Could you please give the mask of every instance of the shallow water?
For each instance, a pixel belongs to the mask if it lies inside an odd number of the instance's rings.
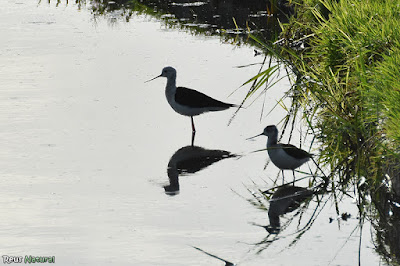
[[[268,224],[268,212],[254,208],[246,199],[253,196],[246,190],[269,189],[279,171],[271,164],[264,170],[267,154],[250,152],[265,147],[266,138],[249,141],[245,139],[261,132],[265,125],[278,123],[284,116],[284,109],[279,107],[260,121],[262,100],[240,111],[228,127],[234,110],[203,115],[195,118],[197,130],[195,145],[212,150],[223,150],[243,156],[223,159],[200,171],[179,177],[179,192],[174,196],[165,193],[164,186],[170,185],[167,170],[170,159],[180,148],[190,145],[191,135],[190,119],[176,114],[169,106],[164,95],[165,80],[145,81],[161,73],[162,66],[171,65],[178,70],[178,84],[194,88],[223,101],[240,103],[246,92],[243,88],[227,97],[258,70],[258,66],[243,68],[237,66],[260,62],[263,58],[255,57],[252,47],[237,47],[221,43],[218,37],[192,36],[187,33],[168,29],[155,19],[135,14],[127,24],[121,21],[112,24],[100,17],[95,19],[86,8],[79,9],[74,5],[5,1],[0,8],[1,51],[0,56],[0,174],[1,182],[0,211],[1,255],[26,256],[55,256],[57,265],[223,265],[219,261],[196,250],[194,246],[241,265],[353,265],[357,263],[359,232],[351,233],[358,223],[356,217],[340,223],[329,223],[329,217],[336,217],[335,207],[329,200],[311,227],[293,247],[287,248],[296,230],[296,222],[291,223],[272,245],[258,255],[255,244],[268,235],[264,229],[250,223]],[[362,260],[366,265],[376,265],[380,259],[374,252],[370,237],[370,225],[363,227]],[[290,84],[283,80],[266,95],[267,112]],[[356,216],[357,210],[351,199],[345,199],[340,208]],[[314,210],[310,207],[303,216],[311,216]]]

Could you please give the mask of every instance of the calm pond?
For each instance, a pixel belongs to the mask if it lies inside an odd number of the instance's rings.
[[[343,194],[338,211],[344,216],[339,218],[332,195],[306,194],[307,202],[287,213],[278,210],[275,217],[265,209],[259,208],[249,201],[259,198],[260,192],[282,184],[278,169],[271,163],[265,166],[269,158],[267,152],[252,152],[266,147],[266,136],[250,141],[246,139],[262,132],[266,125],[279,124],[286,111],[280,104],[270,113],[291,83],[283,78],[267,94],[238,112],[232,121],[235,110],[205,114],[195,118],[197,134],[192,148],[190,119],[176,114],[167,103],[164,92],[166,81],[163,77],[145,84],[145,81],[160,74],[163,67],[170,65],[177,69],[177,84],[198,90],[219,100],[240,104],[247,93],[246,88],[237,89],[258,71],[264,56],[254,56],[254,49],[249,45],[236,46],[219,37],[208,34],[192,34],[187,30],[179,30],[152,16],[132,12],[129,21],[116,15],[94,16],[89,3],[81,6],[73,3],[42,2],[5,0],[0,7],[1,48],[0,53],[0,172],[2,191],[0,198],[0,248],[3,261],[9,256],[54,256],[57,265],[224,265],[222,261],[206,254],[202,250],[240,265],[356,265],[361,255],[361,265],[379,265],[380,258],[375,251],[371,225],[366,221],[360,229],[356,200]],[[282,229],[278,234],[270,234],[259,225],[270,225],[270,219],[280,217]],[[309,185],[309,178],[295,182],[301,192]],[[299,146],[299,138],[294,137],[290,143]],[[307,172],[309,167],[305,164],[300,170]],[[242,69],[237,66],[256,64]],[[289,170],[286,177],[293,178]]]

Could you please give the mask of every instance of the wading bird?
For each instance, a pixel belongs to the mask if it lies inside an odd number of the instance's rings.
[[[168,102],[173,109],[173,110],[182,115],[191,117],[192,128],[192,132],[194,135],[196,131],[193,119],[193,116],[196,116],[206,112],[216,111],[220,111],[225,110],[231,107],[236,107],[236,105],[222,102],[218,100],[212,98],[202,93],[195,90],[183,87],[176,87],[176,79],[177,73],[174,68],[169,66],[162,69],[162,73],[158,76],[145,82],[148,82],[157,78],[162,77],[167,77],[167,83],[165,91],[165,94]]]
[[[251,138],[250,139],[263,135],[268,136],[267,145],[267,150],[270,158],[274,165],[278,167],[282,172],[283,178],[283,170],[292,170],[294,175],[294,170],[299,167],[312,158],[312,154],[309,153],[290,144],[286,144],[278,143],[278,128],[274,125],[268,125],[262,133]]]

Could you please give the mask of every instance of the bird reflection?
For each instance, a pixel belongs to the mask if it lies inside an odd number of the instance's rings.
[[[195,173],[223,159],[230,158],[238,156],[227,151],[221,150],[211,150],[196,146],[190,146],[186,146],[181,148],[174,153],[170,159],[168,166],[167,172],[169,179],[169,185],[164,186],[165,193],[172,196],[179,194],[180,189],[179,184],[179,175],[186,175]]]
[[[271,234],[277,234],[281,231],[280,220],[280,216],[287,213],[291,212],[298,208],[299,208],[300,204],[310,198],[314,191],[306,188],[288,185],[285,185],[280,187],[274,192],[272,197],[270,200],[270,204],[268,212],[268,216],[270,221],[270,225],[262,226]],[[264,192],[268,194],[268,191]]]

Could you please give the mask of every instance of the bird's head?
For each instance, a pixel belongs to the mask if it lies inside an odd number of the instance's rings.
[[[253,139],[257,137],[262,136],[264,135],[269,137],[273,136],[277,136],[278,134],[278,130],[275,125],[270,125],[266,127],[262,133],[257,135],[253,137],[248,138],[247,140]]]
[[[171,77],[176,76],[176,71],[173,67],[169,66],[162,68],[162,72],[160,76],[163,77],[167,77],[167,78]]]
[[[169,66],[162,68],[162,73],[160,75],[153,78],[145,82],[148,82],[160,77],[166,77],[167,79],[174,78],[175,80],[176,76],[176,71],[173,67]]]
[[[274,125],[271,125],[267,126],[264,130],[262,134],[263,135],[270,137],[273,136],[277,136],[278,134],[278,130],[276,126]]]

